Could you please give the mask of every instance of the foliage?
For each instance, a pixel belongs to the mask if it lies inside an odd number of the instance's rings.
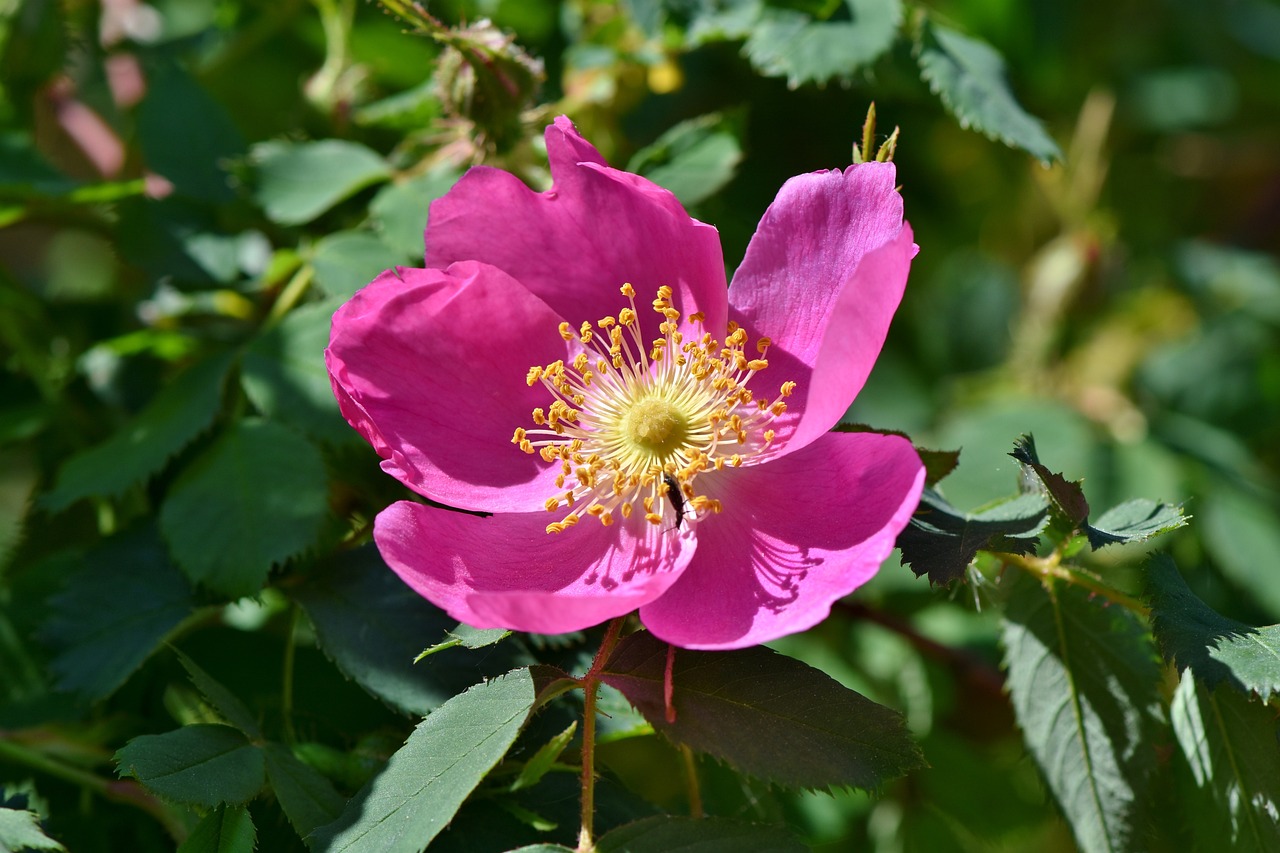
[[[201,0],[90,4],[24,0],[0,5],[0,850],[321,851],[631,851],[1280,849],[1280,592],[1274,576],[1280,545],[1280,268],[1274,198],[1280,44],[1275,9],[1261,0],[1224,4],[995,4],[970,0],[469,0],[283,3]],[[879,575],[817,627],[763,649],[673,652],[631,621],[555,638],[463,627],[404,586],[369,542],[374,515],[404,494],[338,413],[322,357],[334,309],[384,268],[420,262],[428,208],[472,165],[500,166],[545,189],[541,127],[566,112],[610,159],[664,186],[719,231],[732,267],[777,188],[792,174],[893,156],[920,253],[888,346],[842,427],[909,434],[929,469],[926,496]]]

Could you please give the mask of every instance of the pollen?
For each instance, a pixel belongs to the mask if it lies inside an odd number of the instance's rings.
[[[747,331],[730,322],[722,342],[703,329],[704,313],[693,313],[682,327],[681,313],[673,305],[671,287],[660,287],[650,306],[658,316],[657,336],[645,341],[632,285],[624,284],[620,291],[626,303],[617,314],[575,327],[563,321],[556,330],[574,353],[572,357],[528,368],[528,385],[542,384],[550,394],[550,404],[532,410],[533,428],[517,427],[511,442],[524,452],[558,464],[557,491],[544,502],[548,513],[566,513],[546,526],[548,533],[562,533],[587,516],[606,526],[637,513],[650,523],[674,530],[687,520],[690,525],[722,510],[721,502],[699,490],[724,470],[752,464],[777,452],[775,420],[787,410],[783,399],[794,393],[796,382],[783,382],[775,399],[757,398],[747,387],[754,377],[768,368],[769,338],[761,337],[749,346]]]

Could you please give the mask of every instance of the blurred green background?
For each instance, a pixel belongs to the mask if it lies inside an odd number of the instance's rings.
[[[1096,509],[1139,496],[1184,503],[1193,523],[1164,542],[1204,601],[1250,625],[1280,622],[1280,4],[1266,0],[1085,0],[1079,2],[824,0],[485,0],[429,3],[435,37],[376,4],[343,0],[0,1],[0,741],[37,731],[64,767],[110,779],[110,755],[130,736],[193,720],[171,657],[145,658],[164,635],[246,692],[275,720],[311,701],[309,739],[352,760],[373,741],[399,742],[407,723],[342,680],[317,651],[291,602],[327,557],[364,538],[374,513],[400,492],[335,413],[320,357],[332,308],[384,268],[419,260],[426,207],[470,164],[499,165],[545,187],[540,128],[565,112],[608,159],[672,188],[696,216],[719,227],[730,271],[780,184],[797,173],[847,165],[871,100],[879,116],[879,142],[898,126],[897,171],[920,253],[887,347],[847,420],[907,431],[920,446],[962,450],[960,468],[942,484],[951,503],[973,509],[1016,490],[1013,439],[1032,431],[1046,465],[1079,479]],[[932,766],[876,794],[791,795],[748,784],[708,762],[708,800],[729,815],[786,820],[819,850],[1072,850],[1022,745],[1001,690],[995,622],[982,608],[983,586],[938,592],[892,560],[856,605],[780,647],[905,713]],[[112,585],[96,600],[85,591],[105,541],[137,534],[196,585],[184,614],[94,685],[70,653],[109,641]],[[127,805],[82,796],[93,784],[33,764],[28,753],[0,753],[0,783],[34,779],[56,833],[73,850],[168,849],[160,823]],[[223,484],[207,471],[241,446],[259,455],[267,508],[289,504],[271,535],[192,529]],[[667,775],[677,758],[651,738],[605,746],[604,765],[654,804],[677,809],[681,795]],[[989,68],[968,93],[929,60],[964,55],[947,34],[984,41],[1006,62],[1007,90]],[[297,697],[282,700],[277,679],[281,644],[300,643]],[[258,819],[261,850],[301,847],[279,815]],[[1121,585],[1143,550],[1128,547],[1096,564]],[[67,625],[98,616],[83,635]]]

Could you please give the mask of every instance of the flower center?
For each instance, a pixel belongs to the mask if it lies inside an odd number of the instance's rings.
[[[610,526],[618,513],[629,518],[639,505],[648,521],[659,525],[670,510],[677,526],[689,515],[692,523],[722,509],[720,501],[698,493],[693,484],[697,477],[770,455],[775,434],[770,423],[787,409],[783,399],[794,391],[795,382],[784,382],[776,399],[754,398],[746,385],[755,374],[767,368],[768,337],[756,341],[756,358],[747,357],[747,333],[731,322],[723,344],[705,333],[687,341],[679,330],[680,312],[672,307],[670,287],[660,287],[652,308],[663,317],[659,337],[644,347],[634,302],[635,290],[628,283],[620,290],[630,303],[616,316],[581,325],[576,334],[566,322],[558,329],[564,341],[577,341],[582,348],[569,365],[562,360],[530,368],[526,378],[530,386],[540,381],[554,396],[549,407],[533,409],[534,429],[517,428],[512,441],[527,453],[539,453],[547,462],[559,462],[558,492],[546,500],[547,511],[570,510],[546,530],[557,533],[577,523],[585,513]],[[705,318],[696,313],[688,318],[699,326]]]

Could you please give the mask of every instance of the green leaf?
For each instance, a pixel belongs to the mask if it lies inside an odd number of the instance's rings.
[[[1197,505],[1198,528],[1215,565],[1234,586],[1273,619],[1280,619],[1280,584],[1275,583],[1275,563],[1280,551],[1280,516],[1264,498],[1231,486],[1219,485],[1206,493]],[[1252,470],[1256,470],[1257,460],[1248,460]]]
[[[457,627],[448,632],[448,639],[424,649],[414,659],[415,664],[440,651],[459,646],[469,649],[475,649],[494,644],[510,636],[512,632],[506,629],[476,629],[460,623]]]
[[[1141,809],[1155,764],[1159,670],[1152,639],[1130,612],[1094,601],[1076,587],[1061,585],[1048,592],[1040,583],[1020,573],[1013,581],[1002,632],[1010,697],[1027,745],[1084,852],[1130,850],[1140,841]]]
[[[241,806],[220,806],[205,815],[192,831],[191,835],[179,847],[177,853],[252,853],[257,846],[256,830],[249,811]]]
[[[743,156],[740,144],[729,123],[720,114],[710,114],[678,123],[665,132],[653,143],[637,152],[627,165],[627,170],[644,176],[675,194],[685,207],[696,205],[716,194],[733,179]]]
[[[223,719],[252,740],[262,740],[263,734],[256,719],[246,706],[229,690],[200,667],[189,657],[175,647],[174,652],[187,672],[194,686],[201,692]]]
[[[391,171],[380,155],[363,145],[343,140],[328,139],[314,142],[292,143],[275,141],[257,144],[253,149],[252,158],[257,167],[258,181],[255,197],[271,221],[283,225],[300,225],[311,221],[363,188],[387,179]]]
[[[1191,821],[1191,830],[1199,836],[1200,845],[1195,849],[1219,849],[1247,853],[1263,853],[1280,849],[1280,752],[1275,711],[1264,703],[1252,702],[1238,692],[1221,687],[1212,693],[1196,681],[1191,671],[1184,673],[1170,708],[1172,726],[1182,757],[1186,759],[1197,787],[1210,797],[1214,808],[1199,810],[1200,819]]]
[[[267,779],[288,819],[300,836],[305,838],[312,831],[337,819],[346,803],[346,798],[336,791],[330,781],[296,757],[283,745],[268,742],[263,748],[266,765]]]
[[[758,21],[750,29],[743,51],[755,68],[764,76],[787,77],[788,87],[795,88],[809,82],[821,84],[833,79],[849,81],[855,72],[871,64],[891,47],[902,19],[901,0],[844,0],[838,10],[852,20],[817,20],[802,12],[765,6]]]
[[[324,463],[317,449],[300,435],[278,424],[247,418],[234,425],[184,471],[173,486],[160,512],[160,528],[181,568],[194,581],[232,599],[259,591],[272,566],[312,546],[327,511],[327,484]]]
[[[235,197],[226,169],[229,163],[244,154],[244,141],[228,114],[191,76],[171,61],[156,59],[147,63],[147,92],[138,108],[137,119],[138,140],[147,166],[173,183],[176,194],[208,202],[227,202]]]
[[[598,840],[596,850],[600,853],[804,853],[808,848],[779,827],[742,823],[716,817],[696,819],[661,815],[643,819],[617,828],[607,833]]]
[[[1241,691],[1256,693],[1265,701],[1280,693],[1280,625],[1255,628],[1222,616],[1194,595],[1181,576],[1171,559],[1162,555],[1153,559],[1147,570],[1147,587],[1152,600],[1153,629],[1165,657],[1175,662],[1179,670],[1190,669],[1210,691],[1226,680]]]
[[[159,735],[145,735],[132,739],[115,756],[120,776],[132,776],[156,794],[166,799],[189,805],[212,807],[222,804],[243,804],[257,795],[265,781],[263,752],[248,741],[241,732],[224,725],[195,724]]]
[[[1086,521],[1090,513],[1090,507],[1085,497],[1080,481],[1067,481],[1061,473],[1052,471],[1039,461],[1033,436],[1029,433],[1021,436],[1015,443],[1015,449],[1009,455],[1031,470],[1041,484],[1052,502],[1052,506],[1065,520],[1071,528],[1080,528]]]
[[[1003,58],[986,43],[926,20],[920,29],[916,50],[922,77],[964,128],[971,128],[1011,146],[1026,151],[1046,164],[1062,158],[1060,149],[1038,121],[1022,109],[1007,86]]]
[[[1134,543],[1141,542],[1186,525],[1188,520],[1180,507],[1142,498],[1128,501],[1108,510],[1094,523],[1087,526],[1086,531],[1091,547],[1095,549],[1111,543]]]
[[[1032,553],[1038,544],[1037,534],[1044,526],[1048,513],[1048,505],[1044,497],[1037,494],[1023,494],[975,514],[964,513],[952,506],[933,489],[925,489],[920,504],[908,525],[899,535],[896,543],[902,554],[902,563],[909,566],[918,577],[928,574],[931,583],[947,584],[961,577],[980,549],[1019,554]]]
[[[906,732],[901,715],[842,686],[828,675],[801,662],[762,647],[724,652],[676,650],[672,680],[675,721],[668,721],[663,689],[668,646],[644,631],[621,641],[602,674],[603,681],[623,693],[651,725],[675,742],[715,756],[739,770],[773,783],[811,788],[834,786],[876,787],[923,764],[919,750]]]
[[[327,294],[342,301],[348,299],[384,271],[403,259],[377,235],[368,231],[340,231],[323,238],[316,243],[312,259],[317,282]]]
[[[294,428],[317,440],[336,445],[360,440],[359,434],[346,423],[339,411],[324,359],[324,350],[328,343],[331,318],[339,303],[335,300],[303,305],[289,313],[282,321],[253,342],[244,353],[240,382],[251,402],[266,417]]]
[[[385,243],[404,256],[420,259],[424,252],[424,234],[430,203],[448,193],[461,174],[451,167],[437,167],[431,171],[400,183],[392,184],[381,189],[370,204],[370,213],[374,226]]]
[[[406,586],[385,563],[372,544],[338,556],[309,577],[309,582],[291,592],[313,622],[320,647],[344,673],[378,698],[412,715],[427,714],[486,674],[496,675],[516,665],[512,654],[500,648],[485,655],[482,662],[463,654],[434,656],[418,665],[412,663],[427,641],[453,630],[457,622]]]
[[[559,758],[574,736],[578,723],[574,721],[563,731],[541,746],[530,759],[526,761],[517,778],[510,786],[511,791],[532,787],[538,783]]]
[[[39,815],[32,811],[4,808],[0,808],[0,851],[19,853],[26,851],[66,851],[62,844],[48,837],[41,828]]]
[[[174,455],[207,429],[220,409],[225,381],[235,356],[234,352],[224,352],[195,365],[165,385],[145,409],[103,443],[72,456],[60,469],[54,489],[40,500],[46,509],[56,512],[87,496],[116,497],[131,486],[159,472]]]
[[[314,847],[331,852],[378,850],[384,853],[419,853],[445,827],[470,793],[506,753],[520,731],[538,694],[534,678],[526,668],[475,686],[445,703],[420,723],[403,746],[390,759],[383,771],[357,794],[337,821],[314,832],[306,839]]]
[[[58,651],[50,665],[60,688],[99,700],[117,689],[152,653],[166,636],[190,614],[195,604],[189,583],[173,565],[153,528],[117,536],[83,558],[84,566],[67,576],[65,590],[54,598],[52,615],[42,629],[42,635]]]

